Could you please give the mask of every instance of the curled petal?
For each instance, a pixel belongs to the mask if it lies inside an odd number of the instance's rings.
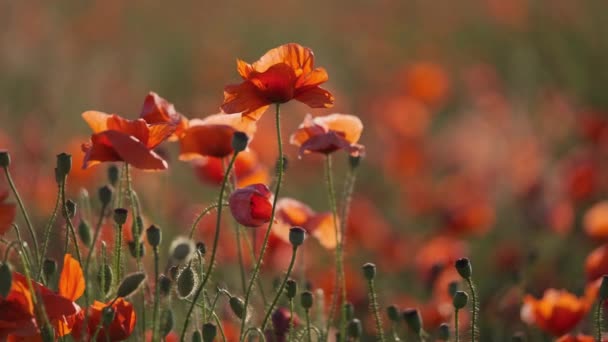
[[[328,91],[320,87],[316,86],[317,87],[307,88],[299,92],[295,95],[295,99],[301,102],[306,104],[312,108],[328,108],[332,107],[334,102],[334,98],[332,94]]]
[[[243,116],[252,120],[258,120],[261,116],[268,108],[271,103],[266,99],[260,96],[259,91],[251,82],[247,81],[240,84],[226,86],[224,90],[224,102],[220,108],[226,113],[242,113]]]
[[[166,162],[157,154],[146,147],[142,142],[131,136],[118,131],[114,131],[109,130],[91,136],[91,143],[83,145],[83,150],[85,154],[83,169],[101,162],[112,161],[125,161],[137,168],[147,170],[162,170],[168,167]]]
[[[302,46],[294,43],[289,43],[270,50],[257,61],[252,64],[253,69],[258,72],[264,72],[274,65],[281,63],[288,65],[294,72],[298,76],[311,72],[314,64],[314,55],[311,49]]]

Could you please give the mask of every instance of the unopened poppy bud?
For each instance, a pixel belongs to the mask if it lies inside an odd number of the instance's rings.
[[[195,277],[193,269],[189,265],[182,270],[178,276],[177,281],[177,291],[178,295],[182,298],[186,298],[193,292],[195,285]]]
[[[351,320],[350,320],[347,328],[348,336],[356,339],[361,337],[361,336],[363,332],[362,325],[359,319],[355,318]]]
[[[217,328],[214,324],[210,323],[204,323],[202,329],[203,341],[206,342],[212,342],[215,338],[217,334]]]
[[[467,279],[471,278],[472,272],[472,267],[470,262],[468,258],[459,258],[455,263],[455,267],[462,278]]]
[[[138,245],[135,241],[129,241],[128,244],[129,251],[132,257],[134,258],[143,257],[145,253],[145,249],[144,244],[140,242]]]
[[[9,167],[11,162],[11,160],[9,152],[6,150],[0,150],[0,167],[5,168]]]
[[[399,312],[398,308],[394,305],[390,305],[386,310],[387,311],[387,315],[390,320],[394,322],[398,322],[400,318],[399,316]]]
[[[78,234],[80,239],[86,246],[90,246],[91,242],[91,233],[89,224],[83,219],[79,222],[78,229]]]
[[[103,308],[102,313],[102,323],[103,327],[109,327],[113,321],[115,317],[115,311],[112,306],[107,306]]]
[[[157,227],[155,225],[151,225],[146,231],[146,236],[149,244],[153,247],[158,247],[160,244],[162,236],[161,230]]]
[[[453,281],[448,284],[448,293],[452,298],[458,290],[459,285],[458,281]]]
[[[0,264],[0,296],[4,298],[5,298],[9,295],[12,285],[12,272],[8,263],[4,262],[4,263]]]
[[[47,323],[45,323],[40,330],[40,332],[41,338],[43,342],[51,342],[55,341],[55,334],[53,326]]]
[[[65,178],[69,173],[71,171],[72,165],[72,157],[70,154],[62,153],[61,153],[56,156],[56,168],[58,175],[61,179]]]
[[[71,219],[75,217],[77,209],[77,206],[75,202],[69,199],[66,202],[66,208],[68,217]]]
[[[361,156],[359,155],[355,156],[351,155],[349,155],[349,164],[352,170],[357,169],[360,164]]]
[[[45,278],[47,281],[51,278],[53,277],[56,272],[57,268],[57,263],[55,260],[51,259],[44,259],[42,267],[43,267],[43,271]]]
[[[110,165],[107,172],[108,178],[109,183],[113,186],[116,186],[119,180],[120,174],[119,168],[118,167],[114,165]]]
[[[272,194],[266,185],[257,183],[236,190],[230,195],[229,202],[230,211],[237,222],[247,227],[257,227],[269,222],[272,214]]]
[[[288,279],[286,283],[286,296],[290,299],[296,298],[295,297],[297,293],[297,282],[294,280],[292,279]]]
[[[437,335],[440,340],[449,341],[450,335],[450,328],[448,324],[447,323],[443,323],[439,326]]]
[[[197,242],[196,245],[196,249],[198,253],[202,256],[204,256],[206,253],[206,246],[204,242]]]
[[[170,292],[172,284],[172,282],[170,278],[163,274],[161,274],[158,279],[159,292],[161,296],[166,297]]]
[[[309,310],[313,305],[313,303],[314,301],[312,292],[308,291],[306,291],[301,293],[301,304],[304,309]]]
[[[364,275],[367,280],[372,280],[375,278],[376,272],[376,265],[372,263],[367,263],[362,266],[362,267]]]
[[[243,300],[237,297],[230,297],[229,302],[231,308],[233,312],[239,319],[243,319],[245,313],[244,302]]]
[[[128,210],[124,208],[116,208],[115,210],[114,208],[113,218],[114,222],[118,225],[124,225],[126,222],[128,214]]]
[[[600,300],[604,300],[608,298],[608,275],[603,275],[602,278],[600,287],[599,292],[599,296]]]
[[[170,253],[173,259],[180,263],[185,263],[191,259],[196,249],[196,247],[193,241],[187,238],[181,237],[177,237],[171,244],[170,249]]]
[[[346,320],[350,320],[354,318],[355,311],[354,310],[354,306],[352,303],[348,302],[344,304],[344,309]]]
[[[420,334],[422,330],[422,319],[419,310],[412,308],[408,308],[403,311],[402,315],[404,319],[404,320],[412,331],[417,334]]]
[[[100,201],[104,206],[109,205],[112,199],[113,191],[111,187],[106,185],[102,187],[98,190],[98,194]]]
[[[131,226],[132,236],[139,237],[140,237],[143,229],[143,218],[139,215],[137,215],[133,221]]]
[[[127,275],[120,284],[116,293],[116,297],[126,297],[136,292],[145,279],[145,273],[141,272],[138,272]]]
[[[243,132],[237,131],[233,133],[232,142],[232,147],[236,153],[240,152],[246,149],[248,144],[249,139],[247,135]]]
[[[453,299],[453,305],[457,310],[460,309],[464,308],[467,304],[468,300],[468,296],[466,292],[462,291],[458,291],[454,294]]]
[[[169,273],[168,271],[170,278],[174,281],[178,280],[177,279],[179,268],[178,266],[174,265],[169,268]]]
[[[160,318],[160,323],[159,330],[160,334],[163,339],[170,333],[173,328],[175,323],[173,311],[169,308],[165,308],[161,313]]]
[[[191,342],[201,342],[203,341],[201,333],[199,330],[195,330],[192,334]]]
[[[290,229],[289,236],[289,240],[292,245],[292,246],[297,247],[304,243],[306,232],[303,228],[299,227],[293,227],[291,228]]]
[[[99,270],[97,276],[97,280],[100,288],[103,294],[106,295],[110,292],[111,286],[113,279],[113,271],[110,265],[106,264],[104,264]]]

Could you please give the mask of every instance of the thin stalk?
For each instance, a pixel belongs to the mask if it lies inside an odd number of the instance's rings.
[[[123,224],[119,224],[117,227],[114,250],[114,263],[117,285],[122,278],[122,246]]]
[[[24,259],[21,261],[24,262],[25,267],[29,267],[30,268],[32,267],[31,258],[28,253],[28,249],[24,247],[28,245],[27,244],[23,239],[21,235],[20,231],[17,225],[17,224],[14,223],[10,226],[12,226],[14,230],[18,240],[20,244],[20,249],[22,250]]]
[[[260,278],[257,278],[257,286],[263,302],[265,308],[268,304],[264,289],[263,284]],[[248,234],[244,233],[246,234],[242,234],[242,236],[249,250],[251,256],[251,260],[255,260],[256,258],[254,252],[254,248],[249,238]],[[300,258],[302,254],[302,252],[301,251],[300,254]]]
[[[455,342],[459,342],[459,309],[455,309],[454,314],[454,326]]]
[[[253,332],[254,332],[259,336],[261,341],[266,342],[266,338],[265,335],[261,329],[256,327],[252,327],[248,328],[244,335],[244,339],[245,339]]]
[[[472,301],[471,330],[471,342],[475,342],[477,338],[477,320],[479,308],[479,305],[477,296],[476,289],[470,276],[466,281],[469,287],[471,294]]]
[[[375,322],[376,334],[376,341],[385,342],[384,330],[383,332],[382,321],[379,312],[379,307],[377,299],[377,295],[375,287],[374,279],[368,279],[369,292],[370,310],[372,311],[374,318]]]
[[[212,210],[219,207],[217,203],[209,206],[202,211],[197,217],[193,223],[189,234],[189,239],[193,239],[194,232],[198,224],[202,218]],[[222,203],[222,206],[226,207],[229,204],[225,203]]]
[[[268,308],[261,326],[262,330],[265,329],[272,312],[284,290],[287,281],[293,269],[295,263],[297,252],[297,246],[293,246],[291,259],[285,276],[271,304]]]
[[[305,309],[306,328],[306,330],[307,342],[312,342],[311,335],[310,315],[310,309]]]
[[[207,273],[204,276],[202,281],[198,287],[193,298],[192,303],[185,318],[180,340],[184,342],[189,320],[199,296],[213,271],[219,238],[221,219],[222,207],[224,191],[228,180],[228,176],[234,165],[238,152],[235,151],[225,172],[220,191],[218,202],[218,210],[216,224],[215,234],[212,251]]]
[[[603,322],[602,311],[603,301],[600,299],[597,304],[596,310],[595,321],[597,332],[597,338],[596,338],[598,342],[602,342],[602,320]]]
[[[160,290],[158,285],[159,271],[159,250],[158,246],[154,246],[153,249],[154,256],[155,288],[154,307],[152,325],[152,342],[156,342],[158,333],[157,321],[159,313],[160,307]]]
[[[68,213],[67,205],[67,201],[65,192],[66,182],[65,177],[61,184],[60,189],[62,201],[62,213],[66,222],[67,227],[72,239],[74,242],[74,247],[77,259],[81,265],[83,264],[77,238],[74,227]]]
[[[242,290],[244,293],[246,290],[246,275],[243,258],[241,247],[241,233],[240,224],[234,219],[234,225],[236,242],[237,250],[237,255],[239,267]],[[229,190],[233,191],[237,189],[238,185],[236,174],[236,171],[231,178],[232,180],[231,186]],[[223,168],[224,173],[227,167],[226,160],[224,160]]]
[[[45,228],[45,230],[42,250],[38,265],[42,266],[47,251],[50,234],[52,228],[56,220],[58,209],[61,202],[61,185],[59,185],[58,188],[54,209],[50,218]],[[42,267],[39,267],[37,279],[42,280]]]
[[[272,226],[274,221],[277,201],[279,196],[283,175],[283,152],[280,121],[280,104],[276,103],[276,117],[275,121],[277,137],[278,151],[279,156],[278,160],[276,189],[275,190],[271,215],[268,227],[265,234],[260,253],[250,279],[244,301],[244,309],[246,313],[254,283],[259,273],[266,249]],[[245,333],[246,314],[241,321],[240,336],[240,341],[244,341]]]
[[[4,171],[6,176],[7,181],[18,203],[21,212],[24,217],[29,233],[31,236],[33,243],[35,259],[37,263],[39,259],[39,248],[37,238],[34,229],[33,225],[26,210],[23,202],[9,172],[8,167],[4,167]],[[40,265],[37,266],[40,267]]]
[[[293,334],[295,330],[294,313],[294,303],[293,298],[289,298],[290,317],[289,324],[288,338],[287,341],[293,341]]]

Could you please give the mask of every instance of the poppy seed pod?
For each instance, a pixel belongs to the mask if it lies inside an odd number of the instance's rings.
[[[458,281],[453,281],[448,284],[448,293],[452,298],[458,290],[459,285]]]
[[[297,293],[297,282],[294,280],[292,279],[288,279],[286,283],[286,296],[290,299],[296,298],[295,297]]]
[[[349,321],[347,329],[348,335],[348,336],[356,339],[361,337],[363,330],[362,325],[360,320],[356,318],[353,319]]]
[[[114,222],[118,225],[124,225],[127,219],[128,214],[128,210],[124,208],[115,208],[114,211],[113,218]]]
[[[6,168],[10,165],[11,161],[10,155],[8,151],[4,150],[0,150],[0,167],[5,168]]]
[[[229,302],[231,308],[233,312],[239,319],[243,319],[245,312],[244,301],[241,299],[237,297],[230,297]]]
[[[439,326],[437,335],[440,340],[449,341],[450,335],[450,328],[448,324],[447,323],[443,323]]]
[[[399,312],[398,308],[394,305],[390,305],[386,310],[387,311],[387,315],[390,320],[394,322],[398,322],[400,318],[399,316]]]
[[[293,227],[291,228],[290,229],[289,236],[289,240],[292,245],[292,246],[297,247],[304,243],[306,232],[303,228],[299,227]]]
[[[468,300],[468,296],[466,292],[462,291],[458,291],[454,294],[453,299],[453,305],[456,309],[460,309],[464,308],[467,304]]]
[[[230,211],[237,222],[246,227],[257,227],[269,222],[272,214],[272,194],[266,185],[257,183],[238,189],[230,195],[229,202]]]
[[[6,298],[9,294],[12,286],[12,272],[8,263],[4,262],[4,263],[0,264],[0,295],[2,298]]]
[[[108,169],[107,171],[108,179],[111,185],[114,186],[118,183],[120,175],[120,172],[117,166],[113,165],[111,165]]]
[[[376,272],[376,265],[372,263],[367,263],[362,266],[362,267],[364,275],[367,280],[372,280],[375,278]]]
[[[202,329],[202,337],[204,342],[212,342],[215,338],[217,334],[217,328],[214,324],[210,323],[204,323]]]
[[[72,166],[72,156],[69,154],[65,153],[61,153],[57,155],[56,160],[56,167],[58,175],[61,179],[62,179],[68,175],[71,170]]]
[[[172,280],[170,278],[163,274],[161,274],[158,279],[159,292],[161,296],[166,297],[170,292],[172,284]]]
[[[301,293],[301,304],[304,309],[309,310],[313,305],[314,300],[312,292],[308,291],[304,291],[306,292]]]
[[[109,205],[112,199],[113,191],[111,187],[107,185],[102,187],[98,190],[98,195],[102,205]]]
[[[91,236],[90,227],[88,223],[83,219],[79,222],[78,229],[78,234],[80,239],[86,246],[90,246],[91,242]]]
[[[57,263],[55,260],[51,259],[45,259],[42,266],[43,267],[43,271],[45,278],[48,281],[55,273],[57,269]]]
[[[170,254],[173,259],[180,263],[184,263],[188,261],[192,258],[195,251],[196,247],[193,241],[187,238],[182,237],[178,237],[171,243],[170,250]]]
[[[600,300],[604,300],[608,298],[608,275],[603,275],[602,277],[601,284],[599,290],[599,296]]]
[[[162,234],[160,229],[154,225],[151,225],[146,231],[146,236],[149,244],[153,247],[158,247],[160,244],[162,238]]]
[[[182,270],[178,276],[177,281],[177,292],[181,298],[185,298],[189,296],[193,292],[195,285],[195,275],[193,269],[189,266]]]
[[[206,253],[206,246],[204,242],[197,242],[196,245],[196,249],[198,253],[202,256],[204,256]]]
[[[419,310],[412,308],[408,308],[403,311],[402,315],[405,321],[413,332],[417,334],[420,334],[422,330],[422,319]]]
[[[140,286],[144,281],[146,277],[144,272],[137,272],[128,275],[124,278],[120,284],[116,293],[116,297],[126,297],[134,293]]]
[[[455,263],[455,267],[462,278],[467,279],[471,278],[472,272],[472,267],[470,262],[468,258],[459,258]]]
[[[73,201],[70,199],[69,198],[66,202],[66,208],[68,217],[71,219],[75,217],[77,209],[77,204]]]
[[[236,153],[240,152],[246,149],[248,144],[249,138],[246,133],[239,131],[237,131],[233,133],[232,142],[232,147]]]
[[[201,342],[203,341],[201,333],[199,330],[195,330],[192,334],[191,341],[194,342]]]

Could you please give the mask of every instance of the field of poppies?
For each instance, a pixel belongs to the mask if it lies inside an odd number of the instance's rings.
[[[487,342],[513,341],[608,342],[608,322],[603,318],[608,296],[608,80],[608,27],[605,23],[608,3],[601,0],[468,0],[437,2],[418,0],[340,1],[185,1],[161,6],[140,1],[10,1],[0,4],[0,258],[0,341],[426,341]]]

